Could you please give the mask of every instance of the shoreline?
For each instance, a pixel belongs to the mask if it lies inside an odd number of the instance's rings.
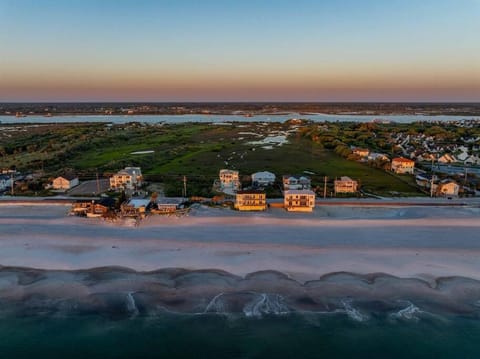
[[[480,254],[480,242],[474,238],[480,227],[480,208],[468,206],[462,207],[419,206],[403,207],[369,207],[325,206],[310,214],[288,213],[279,209],[273,209],[268,213],[255,214],[203,207],[199,207],[184,217],[149,216],[136,228],[128,220],[113,223],[99,220],[67,216],[65,205],[0,205],[0,265],[48,269],[78,270],[102,266],[120,266],[139,271],[150,271],[168,267],[195,270],[213,268],[242,276],[252,272],[271,270],[281,272],[299,281],[313,280],[328,273],[345,271],[361,274],[381,272],[396,276],[429,280],[433,278],[454,275],[480,280],[478,261]]]
[[[311,314],[317,315],[336,314],[347,315],[352,321],[365,322],[379,315],[390,319],[417,321],[421,318],[435,317],[439,319],[457,316],[478,319],[478,296],[480,292],[480,281],[456,276],[434,278],[430,282],[414,278],[403,278],[383,273],[360,274],[348,272],[332,272],[310,281],[300,282],[276,271],[259,271],[240,276],[219,270],[189,270],[181,268],[168,268],[151,271],[137,271],[120,267],[101,267],[69,271],[11,267],[0,267],[0,298],[2,302],[1,317],[43,314],[69,316],[98,314],[113,318],[157,317],[167,314],[241,316],[260,319],[266,315]]]

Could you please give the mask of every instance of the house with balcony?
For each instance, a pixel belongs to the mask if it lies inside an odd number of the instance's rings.
[[[335,194],[340,193],[354,193],[358,191],[358,183],[356,180],[352,180],[351,178],[346,176],[342,176],[340,179],[336,179],[334,182],[334,188]]]
[[[265,192],[256,190],[247,190],[243,191],[238,191],[236,194],[235,208],[240,211],[264,211],[267,207],[266,196]]]
[[[264,186],[268,186],[274,184],[276,178],[275,174],[272,173],[267,171],[261,171],[263,172],[258,172],[254,173],[251,175],[252,183],[253,186],[260,186],[260,187]]]
[[[284,192],[284,207],[287,211],[296,212],[312,212],[315,205],[315,193],[310,190],[288,190]]]
[[[140,167],[126,167],[125,169],[121,170],[115,174],[110,178],[110,188],[114,190],[135,190],[141,187],[143,179]]]
[[[292,175],[285,175],[282,177],[283,187],[284,191],[293,190],[309,190],[311,187],[311,180],[310,178],[306,176]]]
[[[219,172],[220,186],[221,191],[227,193],[234,193],[240,189],[239,172],[235,170],[223,169],[222,168]]]

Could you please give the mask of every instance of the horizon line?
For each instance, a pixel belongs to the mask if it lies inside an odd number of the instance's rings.
[[[396,100],[388,101],[364,101],[360,100],[350,101],[303,101],[299,100],[277,101],[211,101],[213,100],[199,101],[195,100],[191,101],[153,101],[149,100],[143,101],[133,101],[129,100],[125,101],[118,100],[90,101],[57,101],[0,101],[0,105],[11,104],[103,104],[107,103],[116,104],[136,104],[140,103],[145,104],[480,104],[480,100],[476,101],[460,101],[456,100],[448,101],[394,101]]]

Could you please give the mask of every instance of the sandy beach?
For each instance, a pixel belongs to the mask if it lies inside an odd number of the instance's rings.
[[[109,221],[68,216],[69,206],[64,203],[32,204],[26,202],[0,205],[0,314],[18,316],[45,314],[53,316],[98,315],[122,319],[178,314],[182,315],[217,314],[259,318],[290,313],[305,315],[343,315],[357,322],[369,321],[380,316],[388,321],[443,320],[451,315],[478,319],[480,304],[480,243],[478,239],[480,208],[476,204],[457,206],[394,205],[318,206],[312,214],[288,213],[280,209],[271,209],[262,213],[241,213],[227,209],[195,206],[186,217],[149,216],[137,226],[130,220]]]
[[[137,227],[129,222],[112,222],[68,216],[69,207],[65,205],[0,205],[0,265],[7,266],[68,270],[84,269],[107,266],[120,266],[139,271],[149,271],[165,268],[184,268],[190,270],[217,269],[241,276],[257,271],[272,270],[284,273],[298,281],[314,280],[328,273],[343,271],[361,274],[374,273],[386,273],[397,276],[427,279],[453,275],[480,279],[480,242],[477,237],[480,226],[480,209],[475,206],[454,207],[388,206],[383,207],[339,206],[317,207],[312,214],[287,213],[279,209],[272,209],[264,213],[245,213],[199,206],[184,217],[150,216]]]

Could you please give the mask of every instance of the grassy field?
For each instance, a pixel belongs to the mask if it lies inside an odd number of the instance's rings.
[[[335,177],[348,176],[359,181],[364,191],[381,195],[389,195],[394,192],[406,195],[420,195],[413,186],[411,177],[398,178],[381,170],[344,158],[299,134],[299,128],[288,124],[273,123],[268,125],[257,123],[229,124],[218,125],[203,124],[148,125],[134,123],[123,125],[92,125],[77,126],[73,129],[63,128],[49,129],[48,140],[42,140],[42,133],[30,135],[20,133],[18,137],[11,139],[10,146],[17,144],[16,153],[2,157],[3,165],[15,163],[23,170],[38,169],[40,157],[47,173],[55,175],[70,168],[87,178],[93,176],[97,171],[107,175],[129,165],[140,166],[148,179],[164,182],[168,195],[181,195],[181,176],[187,175],[190,195],[211,195],[211,186],[221,168],[238,169],[243,177],[244,185],[248,185],[248,175],[257,171],[269,170],[280,178],[284,174],[301,174],[305,171],[312,172],[312,187],[323,188],[324,176],[328,176],[330,183]],[[36,144],[36,151],[27,151],[28,142]],[[134,151],[155,151],[149,154],[135,155]],[[277,138],[278,142],[268,143],[264,138]]]

